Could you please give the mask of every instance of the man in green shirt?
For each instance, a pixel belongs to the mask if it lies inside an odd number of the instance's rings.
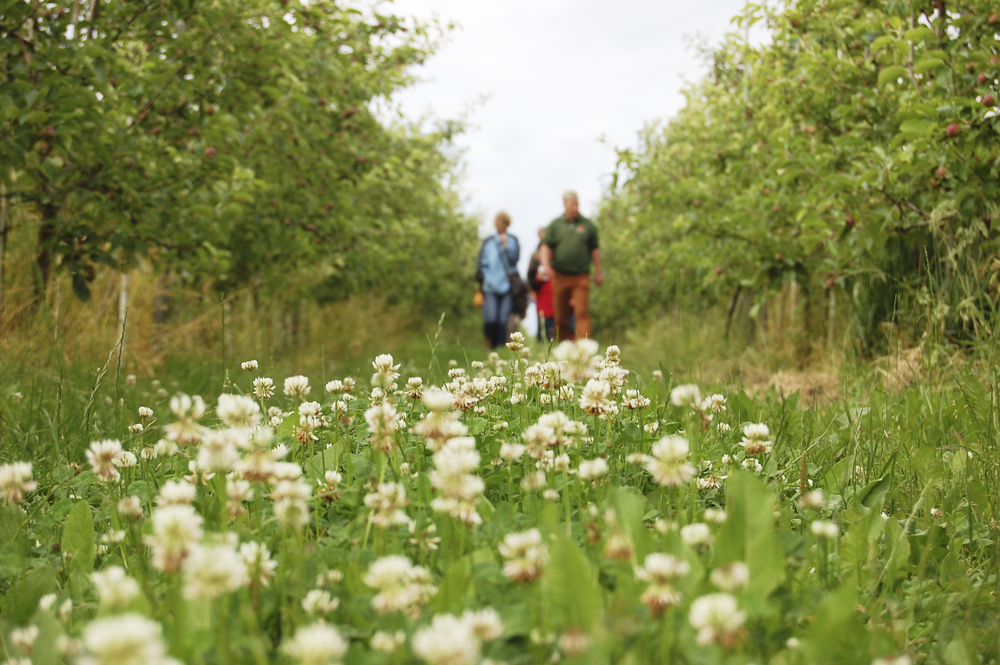
[[[575,314],[577,336],[590,338],[592,331],[589,309],[590,270],[592,263],[595,269],[594,281],[597,286],[603,285],[603,275],[597,229],[593,222],[579,214],[577,193],[568,190],[563,197],[565,213],[549,224],[543,237],[540,255],[540,273],[551,276],[554,314],[557,338],[560,342],[570,338],[569,323],[571,313]]]

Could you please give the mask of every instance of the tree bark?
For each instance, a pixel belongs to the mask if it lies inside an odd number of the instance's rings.
[[[7,189],[5,184],[0,183],[0,323],[4,321],[5,300],[5,296],[3,288],[4,279],[5,243],[8,230],[8,204]]]
[[[52,256],[49,244],[57,235],[57,228],[55,221],[59,214],[59,207],[52,204],[42,204],[42,223],[39,228],[36,258],[36,263],[41,277],[35,280],[36,292],[36,305],[44,302],[52,267]]]

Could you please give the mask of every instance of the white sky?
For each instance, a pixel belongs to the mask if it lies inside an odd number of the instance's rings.
[[[425,115],[446,119],[466,117],[470,129],[458,141],[466,168],[461,187],[465,210],[488,224],[500,209],[509,211],[522,248],[522,272],[537,243],[536,229],[561,213],[561,193],[568,188],[579,191],[582,213],[592,216],[618,160],[614,148],[636,147],[638,132],[649,122],[669,118],[683,106],[683,80],[698,80],[706,71],[689,37],[717,45],[726,32],[739,29],[729,21],[745,7],[745,0],[503,0],[397,0],[379,5],[381,12],[458,24],[441,49],[413,73],[422,81],[393,97],[407,118],[416,119]]]

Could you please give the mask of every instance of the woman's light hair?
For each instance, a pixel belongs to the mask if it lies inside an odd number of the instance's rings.
[[[563,193],[563,202],[571,200],[578,201],[578,196],[576,192],[572,190],[568,190]]]
[[[495,218],[495,222],[503,226],[504,229],[508,228],[511,224],[511,219],[508,213],[504,211],[500,211]]]

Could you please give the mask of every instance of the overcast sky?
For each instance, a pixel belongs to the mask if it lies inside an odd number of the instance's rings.
[[[439,118],[467,117],[470,131],[459,139],[466,167],[461,189],[466,210],[488,224],[499,210],[509,211],[522,246],[522,270],[536,245],[535,230],[561,213],[561,193],[568,188],[578,190],[584,215],[594,213],[616,163],[615,147],[636,147],[638,132],[649,122],[669,118],[682,107],[684,80],[698,80],[706,70],[690,38],[716,45],[726,32],[737,30],[730,20],[743,9],[746,0],[616,0],[397,0],[380,5],[381,11],[456,24],[442,48],[415,72],[422,81],[393,97],[407,117],[415,119],[427,114]]]

